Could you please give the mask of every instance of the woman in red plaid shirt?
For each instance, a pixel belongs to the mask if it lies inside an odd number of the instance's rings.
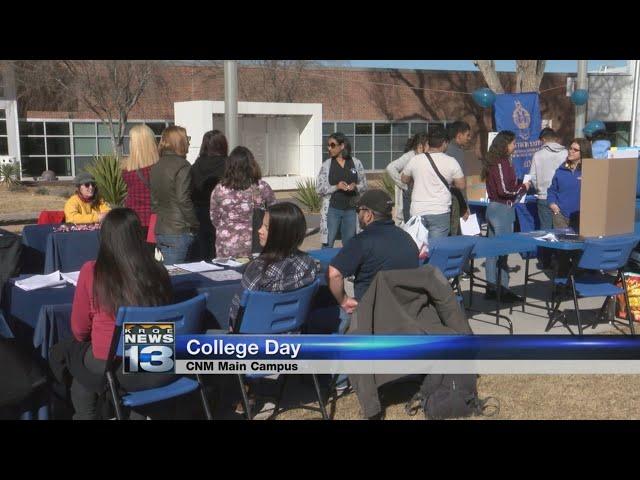
[[[150,172],[151,166],[158,162],[159,158],[157,144],[152,130],[143,123],[132,128],[130,132],[130,155],[122,161],[123,178],[127,186],[128,193],[125,202],[125,206],[135,211],[139,217],[146,234],[148,228],[151,211],[150,182]]]

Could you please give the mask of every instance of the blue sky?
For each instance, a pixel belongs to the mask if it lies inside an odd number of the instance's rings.
[[[349,60],[350,66],[355,67],[394,68],[419,69],[454,70],[477,70],[472,60]],[[577,60],[548,60],[545,69],[548,72],[577,72]],[[588,67],[589,71],[597,70],[600,65],[607,65],[617,67],[626,66],[626,60],[589,60]],[[497,60],[496,64],[498,71],[515,71],[515,60]]]

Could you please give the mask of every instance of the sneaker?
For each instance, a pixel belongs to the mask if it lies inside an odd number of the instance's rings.
[[[336,394],[337,396],[341,396],[350,392],[351,388],[351,387],[348,381],[346,381],[338,385],[337,384],[335,388]]]

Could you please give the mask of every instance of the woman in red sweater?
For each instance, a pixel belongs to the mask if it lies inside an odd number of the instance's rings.
[[[515,212],[514,205],[519,195],[526,193],[528,186],[528,182],[524,184],[518,182],[515,171],[511,163],[511,156],[515,148],[515,141],[516,137],[513,132],[505,130],[498,133],[492,143],[486,156],[483,160],[482,178],[486,183],[486,188],[490,203],[487,208],[486,215],[488,226],[488,237],[492,237],[512,233],[515,220]],[[488,282],[485,299],[496,299],[497,271],[497,258],[486,258],[486,277]],[[503,289],[500,300],[507,302],[514,302],[523,300],[508,289],[509,277],[506,261],[506,257],[502,257],[501,282]]]
[[[62,349],[66,366],[73,378],[71,397],[75,410],[74,419],[98,419],[96,408],[99,394],[105,392],[104,372],[115,327],[115,316],[120,306],[158,306],[172,303],[172,286],[166,269],[155,260],[145,241],[141,224],[135,212],[127,208],[119,208],[110,211],[102,223],[99,253],[95,261],[86,262],[81,269],[74,297],[71,322],[73,338],[62,342],[55,347]],[[117,368],[117,378],[121,387],[127,391],[143,390],[164,385],[175,379],[170,375],[122,375],[122,368]]]

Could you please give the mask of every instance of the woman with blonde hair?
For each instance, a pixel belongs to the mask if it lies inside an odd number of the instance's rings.
[[[135,211],[139,217],[146,234],[146,229],[148,229],[151,212],[150,173],[152,166],[158,162],[159,158],[157,144],[153,132],[148,126],[141,124],[132,128],[130,132],[129,150],[131,154],[122,161],[123,178],[127,186],[127,195],[124,206]]]
[[[182,263],[187,260],[196,233],[199,227],[192,200],[192,184],[191,165],[186,159],[190,138],[183,127],[173,126],[164,129],[158,148],[159,160],[151,169],[151,202],[153,212],[157,214],[157,220],[155,228],[156,242],[164,258],[166,264]]]

